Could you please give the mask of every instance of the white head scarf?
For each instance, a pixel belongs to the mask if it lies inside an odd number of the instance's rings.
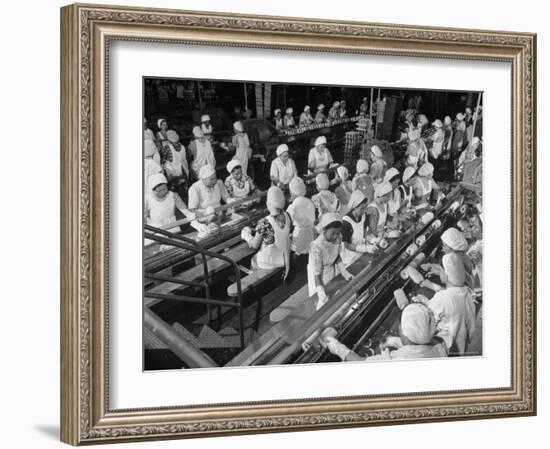
[[[348,204],[348,208],[351,210],[358,206],[362,203],[367,199],[365,195],[360,189],[353,191],[350,197]]]
[[[278,115],[276,114],[281,113],[281,109],[275,109],[274,111],[274,115]]]
[[[205,114],[201,116],[201,122],[203,123],[207,121],[210,121],[211,119],[209,115],[207,114]]]
[[[293,109],[292,107],[288,107],[285,112],[287,113],[285,114],[291,114],[293,113]]]
[[[297,197],[304,197],[306,194],[306,186],[304,182],[301,178],[296,176],[290,181],[289,186],[290,193]]]
[[[339,177],[342,179],[349,177],[349,172],[347,168],[345,166],[341,165],[339,166],[338,166],[337,170],[336,170]]]
[[[456,251],[465,251],[469,248],[466,240],[462,233],[458,229],[451,227],[446,230],[441,236],[442,242],[453,250]]]
[[[319,190],[327,190],[329,187],[329,179],[326,173],[320,173],[316,176],[315,181],[316,179],[316,184]]]
[[[199,171],[199,179],[204,179],[208,178],[216,173],[216,172],[215,168],[211,165],[209,164],[205,164],[207,165],[202,166]]]
[[[409,180],[409,179],[413,177],[416,171],[414,167],[410,167],[410,166],[405,168],[402,178],[403,182],[405,182]]]
[[[160,173],[156,173],[149,176],[148,180],[148,184],[149,190],[153,190],[156,187],[162,184],[166,184],[168,183],[167,179],[164,174]]]
[[[327,140],[325,136],[320,136],[316,138],[314,145],[317,146],[318,146],[322,144],[326,144],[327,142]]]
[[[266,203],[269,206],[279,209],[283,209],[285,205],[285,199],[284,194],[280,188],[275,186],[273,186],[268,189]]]
[[[323,214],[320,218],[319,225],[319,227],[321,230],[325,229],[327,226],[335,222],[343,223],[342,222],[342,220],[339,214],[335,213],[329,213],[331,212]]]
[[[357,174],[363,173],[368,171],[369,169],[369,165],[367,161],[363,159],[359,159],[356,164],[356,170]]]
[[[166,122],[166,119],[163,118],[159,118],[157,121],[157,125],[159,129],[160,129],[163,122]]]
[[[325,106],[323,105],[325,104],[319,104],[317,108],[319,110],[323,110]]]
[[[383,155],[382,151],[379,146],[375,145],[373,145],[370,150],[373,155],[382,159]]]
[[[201,138],[204,137],[204,134],[202,130],[199,126],[195,126],[192,131],[193,135],[197,138]]]
[[[386,181],[384,181],[378,185],[375,190],[374,194],[374,198],[380,198],[387,194],[392,192],[393,188],[390,182]]]
[[[233,128],[238,132],[243,132],[243,126],[241,122],[240,121],[236,121],[235,123],[234,121]]]
[[[384,181],[386,181],[391,182],[392,178],[397,177],[399,176],[399,172],[396,168],[392,167],[386,171],[386,173],[384,177]]]
[[[310,111],[310,106],[308,105],[307,104],[304,108],[304,112],[306,112]]]
[[[434,172],[434,167],[431,163],[427,162],[426,161],[418,170],[418,175],[421,176],[428,176]]]
[[[280,156],[286,152],[289,152],[289,148],[287,144],[281,144],[277,147],[276,152],[277,156]]]
[[[242,163],[237,159],[231,159],[227,164],[227,171],[231,174],[233,170],[237,167],[242,167]]]
[[[438,119],[433,122],[433,126],[438,129],[442,128],[443,126],[443,122],[442,124],[441,120]]]
[[[418,303],[414,303],[406,306],[403,310],[401,318],[401,333],[412,342],[419,345],[424,345],[429,344],[435,334],[436,330],[435,319],[427,306]]]

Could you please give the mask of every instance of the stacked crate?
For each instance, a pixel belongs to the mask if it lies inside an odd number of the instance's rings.
[[[362,138],[361,133],[357,131],[349,131],[345,133],[344,156],[344,163],[350,163],[354,158],[354,153],[355,155],[360,147]]]

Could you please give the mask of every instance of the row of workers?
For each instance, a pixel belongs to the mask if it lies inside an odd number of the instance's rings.
[[[303,111],[300,115],[297,123],[294,116],[294,110],[291,106],[285,109],[285,114],[283,117],[281,109],[275,109],[273,121],[276,129],[287,129],[308,126],[314,124],[321,124],[326,123],[331,120],[335,120],[347,117],[346,103],[344,99],[340,101],[335,101],[329,110],[327,115],[325,115],[325,105],[320,103],[317,107],[317,111],[314,117],[311,113],[311,107],[308,105],[304,106]]]

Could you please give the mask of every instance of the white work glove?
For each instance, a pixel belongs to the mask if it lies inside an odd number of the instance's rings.
[[[244,241],[248,243],[253,239],[251,227],[246,226],[242,229],[241,233],[241,237]]]
[[[374,254],[374,253],[378,252],[378,247],[374,245],[370,244],[360,244],[356,246],[356,250],[357,252]]]
[[[343,344],[333,337],[327,337],[326,339],[327,349],[333,354],[338,356],[344,362],[346,358],[351,351],[348,347]]]
[[[424,277],[413,267],[409,265],[406,269],[410,279],[415,283],[419,285],[424,281]]]
[[[318,301],[317,303],[316,310],[318,310],[324,306],[328,301],[328,297],[323,286],[317,286],[316,288],[316,292],[318,297]]]

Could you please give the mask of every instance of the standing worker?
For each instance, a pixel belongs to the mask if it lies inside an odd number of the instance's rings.
[[[277,157],[272,161],[270,171],[270,178],[273,184],[284,190],[287,190],[289,184],[294,177],[297,176],[297,170],[294,162],[289,155],[289,147],[285,144],[280,144],[276,151]]]
[[[252,156],[252,151],[247,133],[245,133],[243,127],[242,122],[236,121],[233,125],[234,130],[236,134],[233,136],[232,143],[236,150],[234,158],[238,159],[241,163],[242,170],[245,175],[249,174],[248,173],[248,165],[249,161]]]
[[[326,146],[327,140],[325,136],[320,136],[316,138],[314,143],[314,147],[310,149],[308,156],[308,166],[310,173],[317,174],[328,170],[329,165],[333,163],[333,159],[330,152]]]
[[[199,179],[199,173],[202,167],[207,165],[216,166],[216,162],[210,141],[207,140],[201,128],[196,125],[193,129],[193,134],[195,138],[189,145],[189,149],[192,161],[191,164],[191,170],[194,180]]]
[[[312,124],[314,120],[311,114],[309,105],[306,105],[303,111],[300,116],[299,121],[299,126],[301,127],[308,126]]]
[[[303,180],[298,177],[294,177],[290,182],[289,186],[292,202],[287,208],[287,212],[292,221],[293,227],[291,238],[291,249],[297,255],[308,254],[310,245],[314,238],[314,226],[316,217],[315,212],[315,207],[312,201],[306,197],[306,186]]]

